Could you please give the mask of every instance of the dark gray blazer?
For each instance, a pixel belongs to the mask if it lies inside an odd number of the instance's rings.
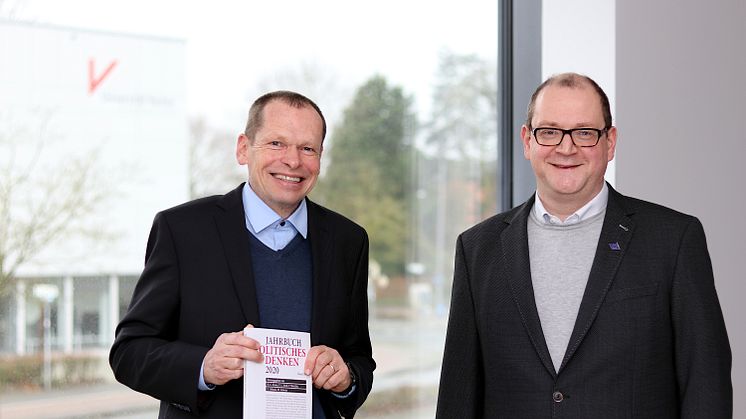
[[[117,328],[115,341],[110,353],[110,363],[117,379],[133,389],[161,400],[160,418],[190,418],[194,416],[225,419],[242,417],[242,380],[234,380],[209,392],[200,392],[197,388],[201,362],[220,334],[242,330],[249,323],[260,327],[247,230],[241,192],[242,185],[225,195],[201,199],[161,212],[156,216],[147,245],[145,267],[135,289],[130,306]],[[322,390],[321,399],[328,417],[351,417],[370,392],[375,364],[373,360],[368,328],[367,293],[368,237],[363,229],[349,220],[308,200],[308,231],[313,264],[313,283],[311,337],[312,345],[323,344],[338,350],[358,376],[357,390],[348,399],[339,399]]]
[[[493,217],[462,233],[457,243],[453,291],[437,409],[437,418],[533,418],[599,418],[603,419],[724,418],[732,418],[731,352],[716,292],[703,229],[698,219],[654,204],[620,195],[611,186],[605,218],[591,271],[568,348],[558,373],[554,370],[541,327],[533,293],[529,261],[527,221],[535,198],[508,212]]]

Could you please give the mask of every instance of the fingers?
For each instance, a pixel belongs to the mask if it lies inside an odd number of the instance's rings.
[[[304,366],[304,371],[306,375],[311,375],[314,369],[317,359],[327,347],[322,345],[323,346],[317,346],[311,347],[306,357],[306,360]]]
[[[204,371],[203,371],[205,382],[210,384],[221,385],[231,380],[242,377],[244,361],[251,361],[258,362],[264,359],[260,351],[259,353],[260,344],[256,341],[243,335],[243,332],[233,332],[220,335],[213,346],[207,353],[204,360]]]
[[[315,387],[338,392],[346,391],[350,384],[350,373],[343,359],[335,349],[320,345],[311,348],[307,356],[304,368],[306,374],[311,376]]]

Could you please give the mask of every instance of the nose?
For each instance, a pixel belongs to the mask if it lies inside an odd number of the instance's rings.
[[[562,154],[571,154],[577,151],[577,148],[574,143],[569,133],[563,133],[560,143],[555,147],[555,151]],[[565,137],[567,137],[567,141],[565,141]]]
[[[293,145],[289,145],[286,149],[284,154],[282,160],[284,164],[291,168],[297,168],[300,164],[300,154],[299,147]]]

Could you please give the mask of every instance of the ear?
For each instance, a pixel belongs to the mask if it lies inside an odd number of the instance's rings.
[[[525,159],[530,160],[531,130],[524,124],[521,128],[521,138],[523,143],[524,155]]]
[[[607,161],[612,161],[615,155],[615,150],[617,139],[617,129],[614,125],[608,129],[607,134],[607,147],[608,145],[607,151],[608,155],[607,157]]]
[[[236,158],[239,165],[244,165],[248,164],[249,159],[250,147],[250,141],[247,136],[242,132],[238,137],[237,141],[236,150]]]

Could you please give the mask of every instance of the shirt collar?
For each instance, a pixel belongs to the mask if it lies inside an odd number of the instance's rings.
[[[563,221],[548,212],[543,205],[537,191],[534,206],[534,213],[538,220],[543,220],[546,224],[559,225],[570,225],[575,224],[592,217],[604,211],[607,205],[609,192],[607,184],[604,181],[602,189],[594,198]]]
[[[242,194],[244,209],[246,216],[246,224],[248,229],[255,233],[259,233],[268,227],[283,220],[280,216],[263,201],[258,196],[246,182],[243,188]],[[291,223],[304,239],[307,238],[308,225],[307,218],[307,206],[304,198],[300,203],[298,207],[286,220]]]

